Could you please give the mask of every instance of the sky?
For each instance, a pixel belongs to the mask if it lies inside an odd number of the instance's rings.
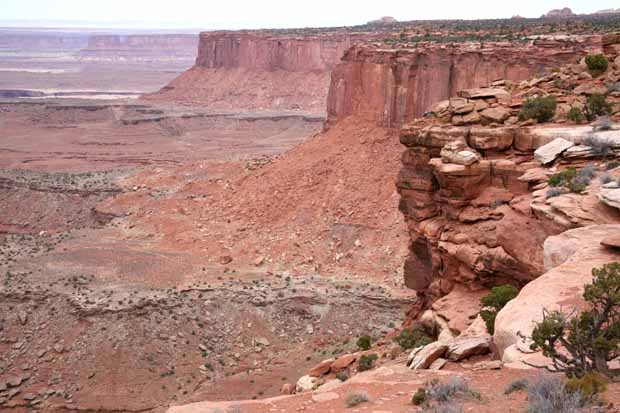
[[[554,8],[570,7],[576,13],[589,13],[603,9],[620,7],[618,0],[526,0],[512,1],[490,0],[458,0],[426,1],[404,0],[361,0],[353,1],[331,0],[158,0],[0,0],[0,25],[28,25],[98,27],[231,29],[340,26],[361,24],[383,16],[392,16],[399,20],[508,18],[515,15],[526,17],[537,17]]]

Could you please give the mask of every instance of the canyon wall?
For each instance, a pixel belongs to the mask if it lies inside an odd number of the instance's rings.
[[[615,176],[607,174],[599,154],[586,143],[586,137],[596,140],[612,142],[620,137],[617,126],[606,130],[575,124],[568,119],[569,109],[584,105],[592,91],[605,95],[611,121],[620,122],[620,95],[606,84],[620,81],[620,37],[606,38],[601,47],[612,64],[603,76],[592,78],[585,63],[573,63],[557,67],[543,75],[517,83],[497,81],[494,86],[462,90],[448,100],[435,103],[426,116],[409,122],[400,129],[400,140],[406,149],[402,156],[402,167],[397,179],[397,187],[401,197],[399,208],[405,217],[410,237],[409,256],[404,265],[405,283],[422,297],[420,305],[428,308],[437,298],[451,293],[457,285],[472,290],[508,284],[521,287],[544,273],[543,245],[548,237],[576,227],[619,222],[618,211],[601,202],[597,194],[604,179],[615,180]],[[531,96],[553,95],[557,102],[554,117],[544,124],[538,125],[534,119],[519,120],[523,102]],[[599,180],[587,179],[582,189],[551,188],[548,177],[567,167],[581,168],[587,165],[602,176]],[[542,156],[558,139],[572,149],[556,151],[549,159]]]
[[[367,40],[377,35],[361,33],[331,32],[306,34],[282,32],[207,32],[201,34],[196,62],[194,66],[157,93],[143,96],[147,100],[171,101],[178,103],[205,106],[211,109],[265,111],[300,111],[324,114],[331,73],[347,49],[353,44]]]
[[[348,48],[358,40],[365,39],[363,35],[346,34],[304,35],[261,34],[237,32],[210,32],[201,34],[196,65],[205,68],[240,68],[269,71],[275,71],[280,70],[294,72],[328,71],[333,69]]]
[[[435,103],[456,94],[458,90],[489,84],[498,78],[519,81],[541,73],[545,70],[571,62],[591,51],[602,51],[603,44],[601,36],[592,36],[587,38],[549,39],[536,40],[527,44],[465,44],[421,47],[406,49],[383,49],[368,45],[354,46],[346,52],[342,62],[333,71],[327,104],[328,124],[332,125],[352,114],[361,115],[387,127],[397,127],[422,115]]]

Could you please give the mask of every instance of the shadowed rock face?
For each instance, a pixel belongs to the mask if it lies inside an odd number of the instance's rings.
[[[518,81],[540,74],[547,68],[558,66],[574,61],[575,57],[586,54],[590,50],[602,50],[601,36],[593,36],[579,43],[574,40],[558,41],[537,41],[530,45],[490,44],[481,49],[479,45],[459,45],[455,47],[420,47],[416,49],[379,49],[368,46],[354,46],[345,53],[343,60],[333,72],[327,104],[328,124],[334,124],[343,118],[352,114],[364,115],[387,127],[396,127],[423,115],[433,104],[456,94],[459,90],[489,84],[498,79]]]

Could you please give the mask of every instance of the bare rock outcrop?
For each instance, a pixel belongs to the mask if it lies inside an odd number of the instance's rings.
[[[508,303],[498,314],[495,325],[494,342],[505,363],[518,363],[524,360],[535,364],[540,362],[540,355],[529,350],[529,344],[523,341],[520,336],[530,337],[535,324],[542,320],[543,310],[560,310],[568,312],[581,308],[584,304],[582,297],[584,285],[592,281],[591,269],[620,259],[618,252],[601,244],[602,240],[620,233],[620,225],[615,225],[597,225],[570,230],[556,236],[549,237],[544,244],[544,258],[546,273],[525,286],[516,298]]]
[[[524,45],[489,43],[482,50],[478,44],[438,45],[420,45],[416,48],[390,48],[371,45],[358,45],[347,50],[341,62],[334,70],[327,102],[328,124],[332,125],[350,114],[363,115],[387,127],[398,127],[424,114],[435,103],[456,95],[461,90],[490,84],[498,79],[518,81],[540,74],[541,68],[561,66],[574,61],[575,57],[602,50],[605,40],[600,36],[591,36],[586,38],[543,39]],[[462,115],[462,124],[478,123],[478,116],[483,116],[491,122],[505,119],[507,112],[502,108],[491,108],[479,114],[473,111]],[[474,95],[461,98],[482,99],[489,96]],[[500,89],[504,99],[508,97],[505,90]],[[481,92],[488,94],[489,89]]]
[[[620,71],[610,68],[599,80],[584,75],[584,66],[572,64],[563,66],[549,74],[516,83],[501,80],[484,87],[462,90],[455,97],[436,103],[427,117],[410,122],[400,129],[400,141],[406,148],[402,158],[402,168],[396,183],[401,196],[400,209],[404,214],[410,233],[410,254],[404,265],[405,283],[423,299],[422,308],[427,308],[440,297],[450,293],[458,285],[465,285],[474,290],[502,284],[524,285],[544,273],[543,244],[547,237],[575,227],[618,222],[618,215],[597,198],[596,193],[609,204],[616,189],[612,182],[599,190],[600,181],[594,182],[590,190],[577,193],[557,192],[563,196],[548,197],[548,178],[560,168],[581,167],[600,156],[592,142],[604,142],[611,157],[620,155],[620,132],[616,122],[620,120],[620,95],[610,90],[604,93],[611,109],[611,122],[601,131],[594,125],[576,125],[568,121],[565,109],[586,104],[586,97],[578,93],[579,85],[602,85],[605,80],[620,77]],[[524,102],[533,96],[554,96],[559,104],[552,122],[540,125],[533,119],[518,119]],[[577,87],[561,88],[562,82],[568,82]],[[608,58],[612,62],[617,55],[612,53]],[[615,175],[609,175],[606,180],[616,180]]]

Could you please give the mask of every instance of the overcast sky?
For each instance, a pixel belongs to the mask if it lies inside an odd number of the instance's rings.
[[[58,25],[60,21],[73,21],[75,25],[87,26],[99,25],[156,28],[189,28],[220,29],[328,26],[356,25],[383,16],[392,16],[400,20],[441,19],[507,18],[517,14],[526,17],[538,17],[549,10],[569,6],[576,13],[589,13],[602,9],[620,7],[619,0],[526,0],[510,1],[492,0],[426,1],[404,0],[361,0],[353,1],[331,0],[155,0],[0,0],[0,20],[5,22],[11,20],[48,22],[52,25]]]

